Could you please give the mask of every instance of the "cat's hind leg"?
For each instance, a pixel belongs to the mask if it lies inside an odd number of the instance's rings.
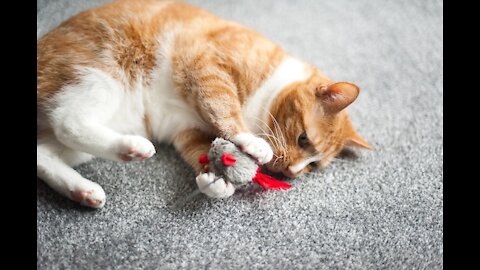
[[[105,193],[101,186],[83,177],[71,167],[85,162],[93,158],[93,156],[69,148],[62,144],[52,136],[37,140],[37,176],[52,188],[64,196],[87,206],[95,208],[100,208],[104,206],[106,199]]]
[[[120,161],[143,160],[149,158],[155,154],[155,148],[149,140],[139,135],[122,134],[116,130],[128,130],[135,133],[142,128],[137,123],[143,123],[143,101],[140,92],[132,94],[132,90],[124,89],[121,84],[107,74],[97,69],[85,69],[77,84],[67,86],[60,93],[55,96],[55,106],[49,114],[51,126],[57,139],[70,148],[109,160]]]

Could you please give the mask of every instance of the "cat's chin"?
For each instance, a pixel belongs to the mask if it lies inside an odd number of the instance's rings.
[[[264,165],[270,172],[275,173],[283,173],[283,169],[281,168],[272,166],[271,162],[272,163],[271,161],[270,163],[268,163]]]

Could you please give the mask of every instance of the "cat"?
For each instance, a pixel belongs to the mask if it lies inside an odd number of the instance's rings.
[[[116,161],[140,161],[152,157],[156,152],[152,141],[171,143],[196,173],[196,182],[199,187],[207,186],[203,193],[212,198],[227,198],[236,191],[232,184],[223,180],[211,184],[215,177],[198,163],[199,156],[207,152],[213,139],[218,136],[229,139],[270,170],[294,178],[319,167],[324,167],[346,146],[372,148],[354,129],[345,108],[356,100],[360,90],[355,84],[347,82],[334,82],[317,68],[292,56],[260,34],[236,23],[222,19],[204,10],[182,2],[147,0],[120,0],[79,13],[46,34],[37,41],[37,176],[58,192],[83,205],[95,208],[103,207],[107,199],[101,186],[85,178],[72,168],[95,157]]]

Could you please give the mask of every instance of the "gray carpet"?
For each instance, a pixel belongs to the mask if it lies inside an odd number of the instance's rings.
[[[334,79],[356,82],[363,90],[358,100],[350,109],[353,120],[360,133],[375,146],[376,152],[352,152],[324,171],[304,176],[293,182],[294,187],[288,191],[257,194],[236,194],[226,201],[211,201],[199,196],[178,210],[169,205],[194,190],[194,174],[170,146],[158,145],[157,155],[145,162],[125,164],[96,160],[77,168],[84,176],[100,183],[107,193],[107,205],[100,211],[86,209],[56,194],[42,182],[37,179],[37,267],[41,269],[443,269],[443,259],[443,6],[442,1],[348,1],[277,1],[273,0],[221,1],[189,1],[227,18],[234,19],[263,33],[294,54],[316,65]],[[70,0],[57,1],[38,0],[37,16],[38,38],[70,15],[104,1]]]

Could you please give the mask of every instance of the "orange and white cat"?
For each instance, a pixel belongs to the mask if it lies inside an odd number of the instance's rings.
[[[360,88],[350,83],[332,81],[316,68],[287,54],[278,46],[257,33],[236,23],[221,19],[203,10],[184,3],[152,0],[125,0],[111,3],[76,15],[42,37],[37,43],[37,174],[52,188],[67,197],[90,207],[102,207],[107,199],[101,186],[83,177],[72,168],[95,157],[118,161],[144,160],[155,154],[154,141],[172,143],[182,156],[197,172],[197,185],[202,187],[214,181],[215,176],[205,171],[198,163],[198,156],[207,152],[213,138],[220,136],[231,140],[271,170],[292,177],[296,177],[317,167],[324,167],[346,145],[370,148],[369,144],[355,132],[345,110],[358,96]],[[210,185],[202,192],[213,198],[224,198],[233,195],[235,188],[231,183],[221,180]]]

